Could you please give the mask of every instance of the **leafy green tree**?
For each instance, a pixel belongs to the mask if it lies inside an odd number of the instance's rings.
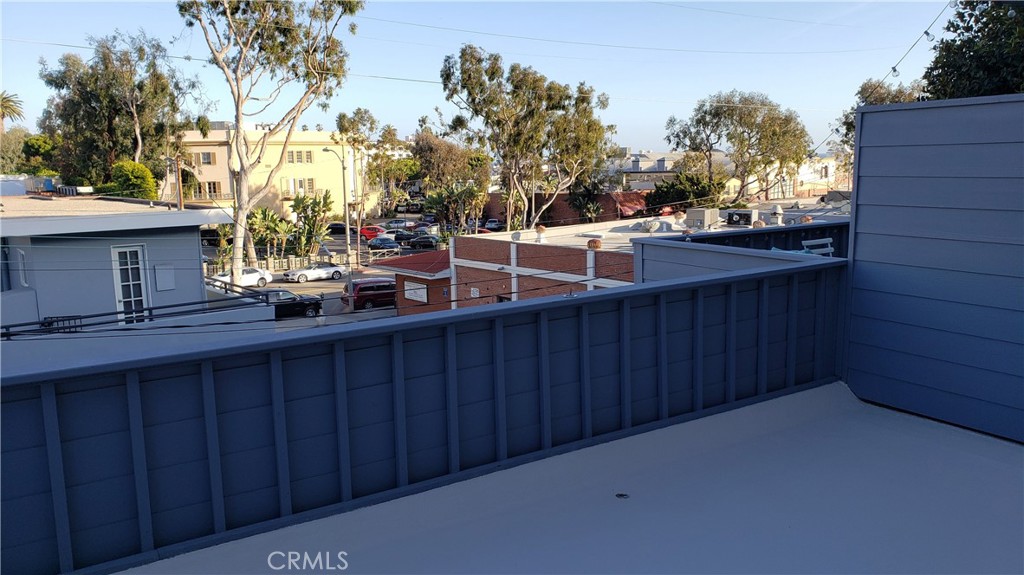
[[[0,137],[5,133],[5,123],[7,119],[18,121],[24,119],[24,115],[22,105],[22,101],[18,98],[16,94],[12,94],[5,91],[0,91]]]
[[[878,105],[911,102],[916,101],[924,96],[924,83],[920,80],[913,80],[907,85],[901,84],[889,84],[881,80],[869,79],[861,84],[857,91],[855,104],[845,111],[836,121],[838,126],[835,130],[839,137],[830,144],[830,151],[837,157],[837,168],[848,174],[852,174],[853,154],[855,139],[856,108],[866,105]]]
[[[31,137],[29,133],[25,128],[19,127],[14,127],[3,135],[0,139],[0,174],[13,174],[23,171],[23,165],[25,164],[24,147],[24,142]]]
[[[378,181],[383,194],[383,201],[384,211],[389,214],[393,214],[398,203],[407,199],[409,195],[395,186],[399,182],[404,182],[420,170],[416,159],[395,157],[394,153],[409,150],[409,145],[398,137],[396,129],[390,124],[383,127],[374,146],[374,153],[371,157],[367,169]]]
[[[419,164],[420,177],[424,180],[427,190],[439,190],[453,185],[458,182],[472,180],[483,175],[479,171],[479,165],[475,169],[471,162],[472,150],[438,136],[428,129],[421,129],[415,136],[412,152]]]
[[[119,192],[124,196],[153,200],[158,199],[155,177],[145,165],[128,160],[124,160],[114,164],[112,171],[112,180],[118,187]]]
[[[1024,6],[1019,2],[964,0],[957,3],[956,13],[944,28],[954,37],[942,39],[936,46],[934,59],[925,72],[923,78],[928,96],[933,100],[1019,93],[1024,93]]]
[[[167,168],[161,157],[172,155],[170,149],[177,145],[177,136],[185,129],[182,102],[196,99],[195,80],[184,77],[170,65],[165,49],[159,42],[141,33],[135,36],[117,33],[103,38],[90,38],[94,53],[88,61],[73,53],[60,57],[57,68],[50,68],[42,61],[41,80],[56,93],[49,100],[39,126],[57,143],[56,159],[61,171],[69,178],[96,184],[110,180],[113,163],[125,157],[147,165],[153,172],[163,174]]]
[[[762,191],[768,189],[772,180],[781,177],[785,172],[794,170],[807,156],[811,142],[810,137],[796,113],[782,108],[763,94],[734,91],[719,93],[698,103],[689,121],[683,122],[671,117],[666,126],[669,132],[666,139],[676,149],[685,149],[702,154],[707,161],[709,184],[714,181],[712,158],[716,145],[723,142],[728,144],[727,154],[733,165],[731,176],[741,181],[734,203],[748,195],[751,183],[756,179]]]
[[[268,109],[284,94],[296,95],[285,108],[285,112],[253,141],[243,129],[233,130],[230,137],[232,173],[238,184],[235,199],[236,220],[231,267],[233,281],[240,275],[244,255],[255,261],[255,251],[251,238],[247,238],[245,223],[248,215],[271,190],[286,160],[288,147],[305,111],[317,103],[324,109],[341,86],[346,75],[347,53],[337,34],[343,27],[343,20],[356,14],[363,6],[362,0],[312,0],[308,2],[271,2],[252,0],[178,0],[177,7],[187,26],[196,27],[201,31],[211,55],[210,61],[222,74],[230,91],[235,127],[245,126],[247,115]],[[279,154],[267,155],[268,140],[284,134]],[[257,177],[264,163],[273,167]],[[355,24],[348,24],[349,31],[355,33]]]
[[[698,155],[705,161],[707,179],[713,182],[716,178],[715,173],[714,154],[725,139],[727,131],[727,121],[726,110],[722,107],[713,98],[699,101],[689,121],[684,121],[671,115],[666,124],[667,133],[666,140],[672,147],[673,151],[684,151]]]
[[[464,45],[458,55],[448,55],[440,72],[447,100],[454,103],[464,114],[454,117],[448,126],[451,131],[469,130],[475,120],[481,126],[474,130],[478,142],[485,143],[501,165],[503,183],[512,193],[506,208],[509,226],[527,227],[526,215],[517,222],[510,216],[517,211],[511,203],[513,198],[528,206],[532,219],[528,226],[534,226],[559,195],[567,191],[576,180],[603,165],[607,152],[607,137],[614,129],[602,123],[595,113],[607,107],[607,96],[596,94],[593,88],[581,83],[575,88],[549,80],[532,68],[513,63],[505,70],[500,55],[487,53],[474,45]]]
[[[655,183],[655,189],[644,197],[647,210],[651,213],[659,213],[661,209],[666,207],[677,208],[684,208],[696,205],[718,205],[721,200],[721,195],[724,190],[724,182],[720,180],[709,182],[704,173],[685,173],[679,172],[674,178]]]

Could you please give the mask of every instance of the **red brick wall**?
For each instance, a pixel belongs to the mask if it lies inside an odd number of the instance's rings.
[[[453,239],[454,250],[451,257],[476,261],[493,263],[501,265],[510,265],[510,242],[497,240],[490,240],[466,236],[459,236]]]
[[[518,243],[517,248],[517,265],[523,267],[556,271],[581,275],[586,275],[586,250],[578,248],[530,243]]]
[[[587,286],[583,284],[562,282],[534,276],[519,276],[518,283],[519,290],[518,299],[523,300],[573,292],[587,291]]]
[[[478,269],[468,267],[456,266],[456,273],[458,308],[467,307],[492,303],[496,303],[499,295],[511,298],[512,283],[510,274],[502,272]],[[479,297],[471,297],[471,288],[479,289]]]
[[[605,252],[599,250],[595,252],[595,273],[597,277],[633,282],[634,260],[633,254],[617,252]]]
[[[396,296],[396,304],[398,315],[402,316],[450,309],[450,296],[445,293],[450,287],[449,278],[427,279],[396,274],[396,284],[398,292]],[[427,303],[422,302],[405,297],[406,290],[405,281],[409,281],[427,286]]]

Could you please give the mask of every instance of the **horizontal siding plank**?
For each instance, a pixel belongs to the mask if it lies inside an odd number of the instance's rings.
[[[1024,247],[1005,244],[934,239],[858,233],[856,235],[856,266],[862,261],[879,262],[910,266],[969,272],[998,276],[1024,278]]]
[[[987,144],[900,146],[893,145],[862,148],[857,162],[858,176],[917,177],[922,176],[976,178],[1024,178],[1024,162],[1020,162],[1024,146],[1020,143],[995,143]]]
[[[859,218],[862,207],[870,205],[908,206],[957,209],[959,215],[971,216],[974,210],[1006,210],[1024,212],[1024,195],[1021,191],[1024,184],[1019,178],[987,178],[978,180],[924,176],[909,178],[897,178],[860,176],[856,193]],[[946,221],[947,226],[959,227],[958,221]]]
[[[1004,437],[1024,443],[1024,410],[1014,408],[894,379],[854,370],[850,371],[847,383],[853,392],[861,399],[882,404]]]
[[[858,133],[861,147],[901,145],[917,145],[938,143],[965,144],[997,142],[1024,142],[1024,107],[987,103],[953,106],[919,107],[911,110],[871,111],[862,115]]]
[[[986,242],[1024,246],[1024,212],[1005,210],[978,210],[964,211],[958,208],[938,208],[858,205],[856,231],[860,233],[896,236],[959,240],[970,242]],[[1024,189],[1024,181],[1020,183]]]
[[[970,335],[1024,345],[1024,312],[1007,310],[889,293],[854,289],[852,302],[857,315],[949,332]]]
[[[1024,410],[1024,382],[1018,377],[1002,373],[962,365],[940,359],[915,356],[889,349],[859,344],[851,344],[850,356],[856,363],[858,371],[917,384],[950,393],[965,395],[986,401]]]
[[[959,364],[1000,372],[1024,378],[1024,350],[1021,346],[1000,341],[906,325],[854,315],[851,319],[850,344],[859,343],[936,359],[946,359]]]
[[[858,261],[853,265],[852,282],[854,288],[917,296],[925,298],[1019,311],[1024,311],[1024,291],[1020,289],[1020,279],[1004,276],[989,276],[968,272],[901,266],[885,263]]]

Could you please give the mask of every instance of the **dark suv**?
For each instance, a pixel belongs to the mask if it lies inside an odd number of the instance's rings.
[[[365,278],[352,281],[352,288],[354,296],[353,309],[362,309],[367,310],[381,307],[394,306],[396,302],[396,283],[394,279],[380,278]],[[343,299],[347,306],[353,299],[353,295],[346,294]]]

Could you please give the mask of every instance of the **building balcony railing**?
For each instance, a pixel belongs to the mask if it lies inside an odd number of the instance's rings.
[[[835,380],[841,369],[840,321],[847,262],[842,258],[816,258],[769,270],[719,273],[696,280],[676,280],[491,306],[249,337],[230,346],[76,369],[74,375],[38,373],[5,378],[2,390],[2,452],[5,531],[2,541],[3,572],[112,571],[165,556],[420,491],[502,468],[753,403]],[[11,517],[18,517],[18,529],[5,529]]]

